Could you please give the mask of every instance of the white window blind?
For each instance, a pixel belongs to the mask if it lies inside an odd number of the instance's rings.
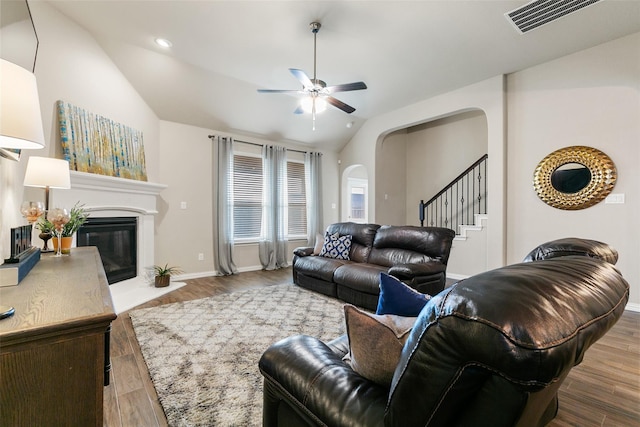
[[[263,182],[264,178],[263,161],[261,157],[249,154],[236,154],[234,155],[233,178],[233,209],[234,239],[259,240],[261,233],[263,202]],[[307,226],[305,167],[303,162],[297,161],[287,161],[287,171],[286,184],[287,193],[286,206],[284,202],[279,208],[285,208],[287,238],[306,238]]]
[[[234,157],[233,180],[233,205],[234,239],[258,239],[260,236],[262,213],[262,196],[263,180],[262,159],[259,157],[235,154]]]
[[[307,231],[306,187],[305,182],[305,168],[303,163],[287,161],[287,193],[288,191],[287,232],[289,237],[306,237]]]

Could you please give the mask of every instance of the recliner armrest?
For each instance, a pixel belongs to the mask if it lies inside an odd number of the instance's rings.
[[[426,263],[404,264],[395,265],[389,268],[388,273],[389,274],[401,280],[409,280],[421,276],[425,276],[442,273],[446,271],[446,265],[438,261],[434,261]]]
[[[314,248],[312,247],[299,247],[294,249],[293,254],[300,257],[310,256],[313,252]]]
[[[270,346],[262,356],[259,362],[259,368],[269,386],[269,392],[281,394],[280,398],[298,411],[304,413],[308,418],[318,420],[326,425],[335,426],[347,425],[354,426],[384,426],[384,413],[389,390],[362,377],[354,371],[328,346],[316,338],[303,335],[299,335],[284,339]],[[270,412],[270,408],[265,408],[265,413]]]

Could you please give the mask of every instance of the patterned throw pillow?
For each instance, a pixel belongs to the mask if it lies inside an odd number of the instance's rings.
[[[352,237],[351,235],[339,236],[338,232],[332,235],[327,232],[325,235],[324,243],[319,255],[324,257],[343,260],[349,260]]]

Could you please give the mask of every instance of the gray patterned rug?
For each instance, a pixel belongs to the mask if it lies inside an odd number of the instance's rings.
[[[343,302],[303,289],[291,283],[215,296],[203,299],[131,311],[130,316],[154,385],[170,426],[260,426],[262,422],[262,377],[258,368],[259,358],[269,345],[290,335],[307,334],[328,341],[344,333]]]

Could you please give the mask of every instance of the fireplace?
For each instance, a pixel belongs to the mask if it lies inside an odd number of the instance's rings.
[[[71,171],[71,188],[67,190],[58,190],[52,191],[51,206],[62,207],[68,207],[73,206],[77,203],[83,205],[90,215],[89,220],[108,218],[126,218],[130,221],[136,221],[136,229],[130,236],[136,243],[135,249],[131,249],[131,259],[135,266],[134,272],[135,278],[123,280],[117,284],[129,284],[133,286],[140,281],[147,282],[145,272],[147,268],[154,265],[154,243],[155,217],[158,213],[156,204],[158,195],[168,186],[161,184],[106,176],[75,171]],[[78,246],[77,237],[77,232],[75,245]],[[100,253],[104,251],[99,247]]]
[[[137,276],[137,217],[105,217],[93,218],[89,217],[86,223],[77,231],[77,246],[94,246],[98,248],[109,285]]]

